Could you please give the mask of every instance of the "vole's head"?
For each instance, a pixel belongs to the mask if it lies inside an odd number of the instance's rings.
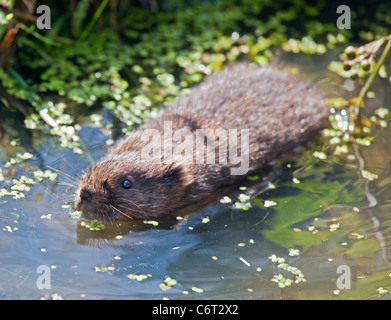
[[[89,218],[106,219],[112,220],[119,219],[133,219],[154,217],[166,214],[175,209],[183,196],[186,185],[186,181],[184,172],[181,166],[158,164],[141,163],[139,159],[131,154],[120,154],[109,160],[104,160],[99,163],[82,177],[75,195],[74,209],[82,210],[84,215]]]

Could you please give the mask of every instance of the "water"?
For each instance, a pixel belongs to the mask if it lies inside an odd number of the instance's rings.
[[[391,289],[391,259],[390,170],[389,151],[391,147],[390,129],[374,128],[375,142],[369,147],[359,146],[358,150],[363,158],[366,170],[378,174],[378,179],[368,183],[358,175],[358,160],[329,156],[325,161],[312,157],[313,150],[321,150],[322,141],[295,161],[284,165],[268,177],[278,186],[261,194],[248,211],[235,210],[228,204],[216,202],[191,214],[183,220],[161,221],[157,227],[140,223],[117,226],[108,224],[105,231],[90,231],[70,216],[71,209],[61,207],[72,199],[73,188],[60,183],[75,179],[89,164],[85,156],[79,156],[67,151],[59,152],[51,137],[45,137],[35,144],[35,157],[31,163],[45,170],[49,166],[64,172],[56,180],[33,186],[24,199],[14,200],[3,196],[0,208],[0,299],[32,299],[61,297],[65,299],[304,299],[390,299],[390,293],[382,293],[380,288]],[[325,70],[331,56],[309,57],[289,56],[289,62],[298,63],[310,79],[328,76],[313,70]],[[391,97],[389,81],[378,80],[374,89],[377,97],[368,102],[368,114],[378,107],[388,107]],[[92,158],[98,159],[102,151],[101,144],[105,138],[98,130],[85,127],[82,132],[83,139],[90,148]],[[278,263],[269,258],[273,256],[286,259],[286,268],[297,267],[304,277],[303,281],[281,288],[272,278],[282,277],[297,280],[292,272],[277,267]],[[243,182],[226,191],[233,199],[242,192],[238,187],[248,184],[246,193],[257,192],[264,189],[264,182]],[[40,288],[43,282],[36,268],[42,265],[47,266],[50,273],[50,289]],[[329,80],[321,84],[341,90],[341,84]],[[278,206],[267,208],[263,207],[264,200],[274,200]],[[337,273],[339,266],[346,266],[342,273]],[[302,183],[293,183],[293,176]],[[146,275],[142,281],[136,279],[142,275]],[[370,207],[371,199],[377,202]]]

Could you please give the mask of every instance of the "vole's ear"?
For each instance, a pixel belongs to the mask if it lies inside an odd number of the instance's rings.
[[[171,183],[181,183],[185,186],[187,186],[190,182],[188,178],[187,179],[186,169],[181,165],[171,164],[162,168],[162,177],[166,182]]]

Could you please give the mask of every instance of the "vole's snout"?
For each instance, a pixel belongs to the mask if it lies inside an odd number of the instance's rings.
[[[83,202],[84,201],[90,202],[92,198],[92,194],[88,190],[82,189],[80,192],[80,198]]]

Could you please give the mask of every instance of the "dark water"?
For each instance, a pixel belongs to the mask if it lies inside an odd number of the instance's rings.
[[[366,170],[377,174],[379,179],[369,182],[359,176],[359,160],[330,155],[325,161],[312,157],[313,151],[322,149],[322,142],[311,148],[295,161],[284,165],[269,176],[277,188],[261,193],[248,211],[233,209],[231,204],[217,202],[175,223],[162,221],[158,227],[143,224],[118,226],[107,224],[105,231],[90,231],[70,216],[71,209],[61,207],[72,199],[73,188],[60,183],[72,182],[90,164],[86,157],[76,155],[69,151],[59,152],[52,138],[44,138],[37,146],[33,164],[45,170],[49,165],[62,172],[55,181],[33,186],[24,199],[13,200],[7,197],[0,198],[0,299],[38,299],[42,297],[73,299],[318,299],[389,299],[391,295],[380,288],[391,290],[391,216],[390,211],[391,177],[390,170],[391,128],[373,128],[374,142],[370,147],[359,146],[357,150],[363,159]],[[314,57],[289,56],[289,63],[298,63],[302,71],[312,81],[322,79],[330,75],[317,70],[325,70],[331,56]],[[388,107],[391,100],[390,85],[387,80],[377,80],[375,88],[376,98],[368,100],[368,114],[378,107]],[[98,159],[102,151],[101,144],[106,138],[98,130],[84,126],[81,137],[90,148],[92,158]],[[265,188],[265,182],[242,182],[226,193],[233,199],[240,193],[253,194]],[[298,268],[305,279],[281,288],[272,279],[280,274],[287,279],[296,280],[293,267]],[[36,270],[42,264],[50,269],[50,289],[39,289],[40,274]],[[280,269],[269,257],[273,256],[285,259],[285,270]],[[336,90],[342,88],[337,82],[321,80],[320,84]],[[276,201],[277,206],[266,208],[261,204],[266,200]],[[139,282],[134,275],[145,275],[145,279]],[[248,183],[246,192],[238,189]],[[342,94],[349,98],[349,93],[342,90]],[[293,183],[293,178],[299,179],[301,183]],[[172,283],[167,278],[176,279]]]

